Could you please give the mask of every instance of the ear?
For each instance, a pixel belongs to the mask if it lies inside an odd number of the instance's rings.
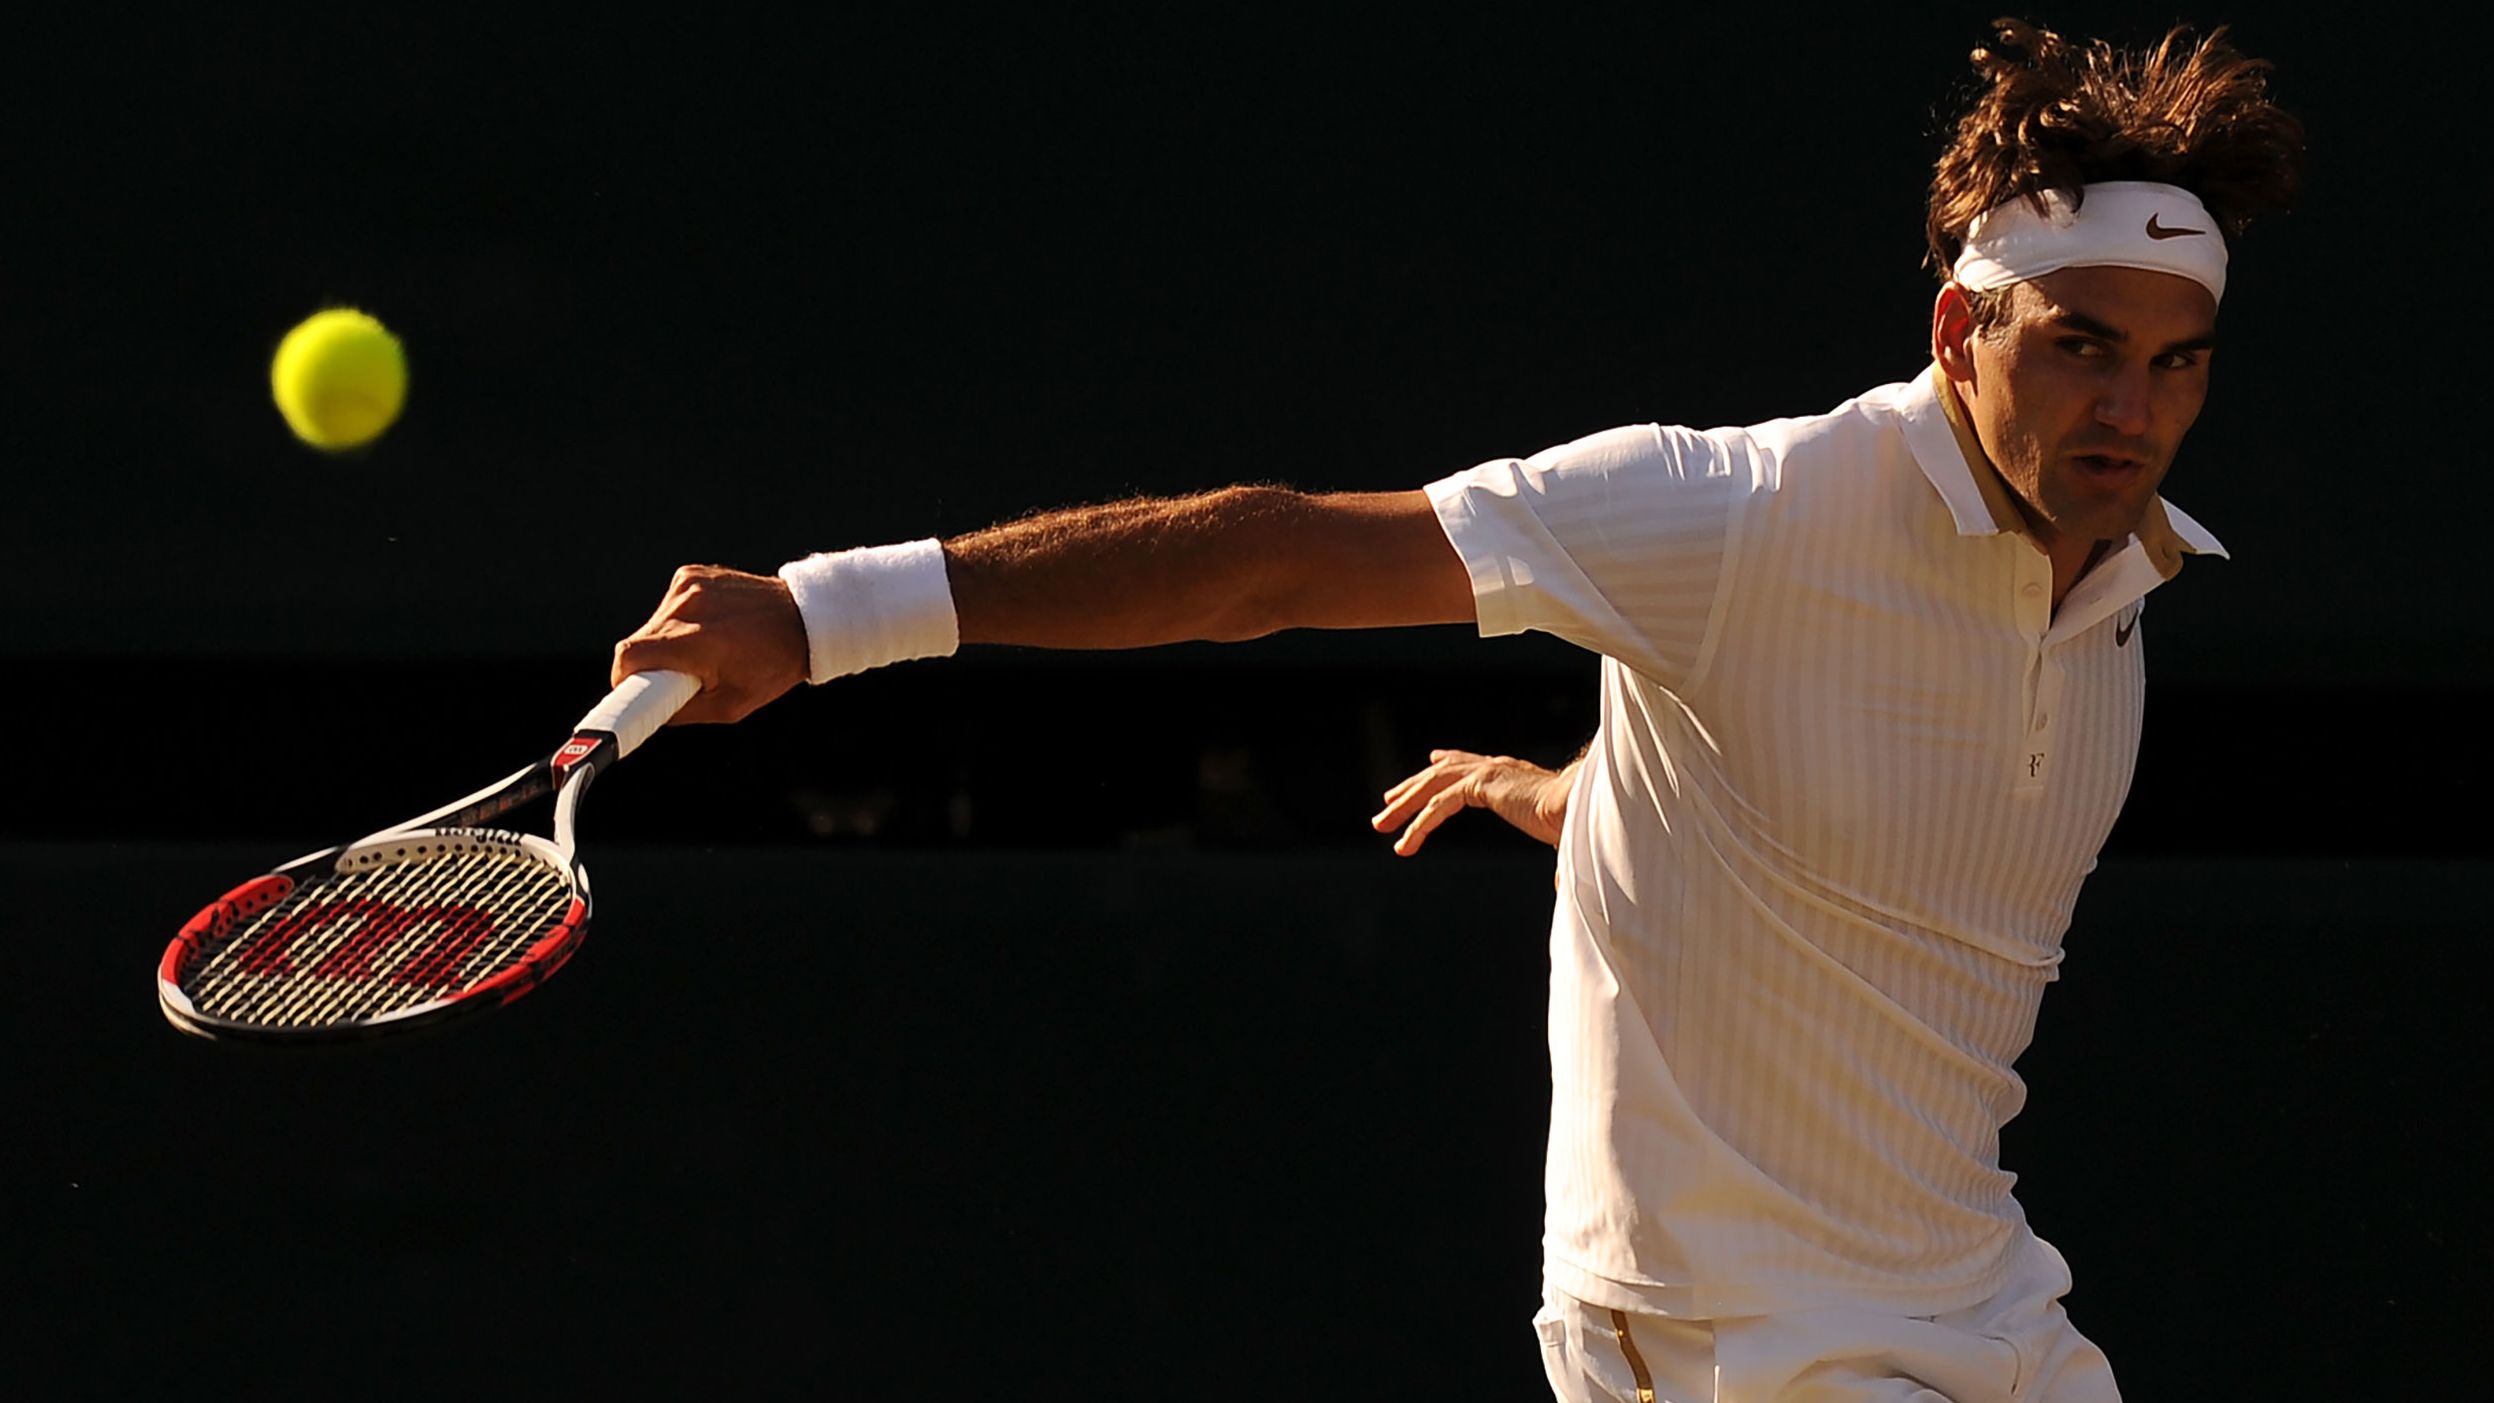
[[[1933,307],[1931,336],[1933,357],[1951,381],[1970,385],[1975,377],[1975,366],[1970,343],[1975,332],[1973,314],[1964,289],[1951,280],[1941,287]]]

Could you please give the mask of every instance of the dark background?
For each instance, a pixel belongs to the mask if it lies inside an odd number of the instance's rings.
[[[181,1040],[148,1008],[147,970],[179,921],[242,876],[489,780],[544,746],[603,690],[606,652],[686,560],[764,570],[810,550],[968,530],[1034,507],[1264,479],[1315,489],[1395,489],[1623,422],[1731,423],[1812,411],[1920,368],[1932,279],[1920,266],[1922,185],[1990,6],[1834,19],[1175,13],[1115,20],[971,11],[471,23],[386,11],[299,22],[18,22],[0,63],[0,460],[13,802],[0,810],[14,949],[11,1191],[29,1246],[0,1256],[48,1321],[47,1388],[105,1395],[184,1377],[241,1389],[621,1382],[870,1398],[1058,1380],[1096,1395],[1532,1397],[1547,857],[1477,816],[1401,864],[1363,824],[1378,791],[1442,744],[1564,760],[1593,726],[1592,660],[1554,643],[1425,630],[1083,657],[985,650],[807,691],[734,730],[672,733],[601,789],[586,818],[601,924],[562,982],[480,1028],[336,1059],[284,1058]],[[2072,1309],[2146,1399],[2438,1387],[2488,1265],[2464,1110],[2488,830],[2467,784],[2493,673],[2484,587],[2462,569],[2494,494],[2461,420],[2475,399],[2473,247],[2450,200],[2475,74],[2432,32],[2315,12],[2229,16],[2314,140],[2308,204],[2237,249],[2214,396],[2166,490],[2234,551],[2161,590],[2142,768],[2024,1071],[2037,1092],[2006,1150],[2032,1216],[2079,1269]],[[405,419],[374,449],[329,459],[292,443],[267,398],[266,360],[290,324],[335,302],[372,310],[406,339],[414,378]],[[2132,44],[2154,39],[2169,10],[2092,6],[2035,17]]]

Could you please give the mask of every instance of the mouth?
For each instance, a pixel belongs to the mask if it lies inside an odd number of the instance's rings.
[[[2092,484],[2109,488],[2125,487],[2143,475],[2146,465],[2143,460],[2118,454],[2097,453],[2077,455],[2071,460],[2079,468],[2082,479]]]

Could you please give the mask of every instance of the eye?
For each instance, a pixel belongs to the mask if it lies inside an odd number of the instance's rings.
[[[2082,358],[2095,358],[2106,354],[2106,348],[2100,343],[2089,338],[2072,336],[2060,338],[2055,344],[2065,353]]]
[[[2158,368],[2173,370],[2189,369],[2201,363],[2199,353],[2186,351],[2176,351],[2160,356],[2153,362]]]

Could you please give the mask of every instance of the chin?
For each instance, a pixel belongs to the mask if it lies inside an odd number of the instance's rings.
[[[2095,503],[2082,506],[2072,503],[2072,508],[2056,515],[2051,521],[2058,535],[2065,539],[2073,536],[2091,540],[2119,541],[2134,533],[2145,515],[2146,499],[2136,505]]]
[[[2118,519],[2134,524],[2157,496],[2162,474],[2141,471],[2127,481],[2116,484],[2105,484],[2075,473],[2065,481],[2061,495],[2069,515],[2074,518]]]

